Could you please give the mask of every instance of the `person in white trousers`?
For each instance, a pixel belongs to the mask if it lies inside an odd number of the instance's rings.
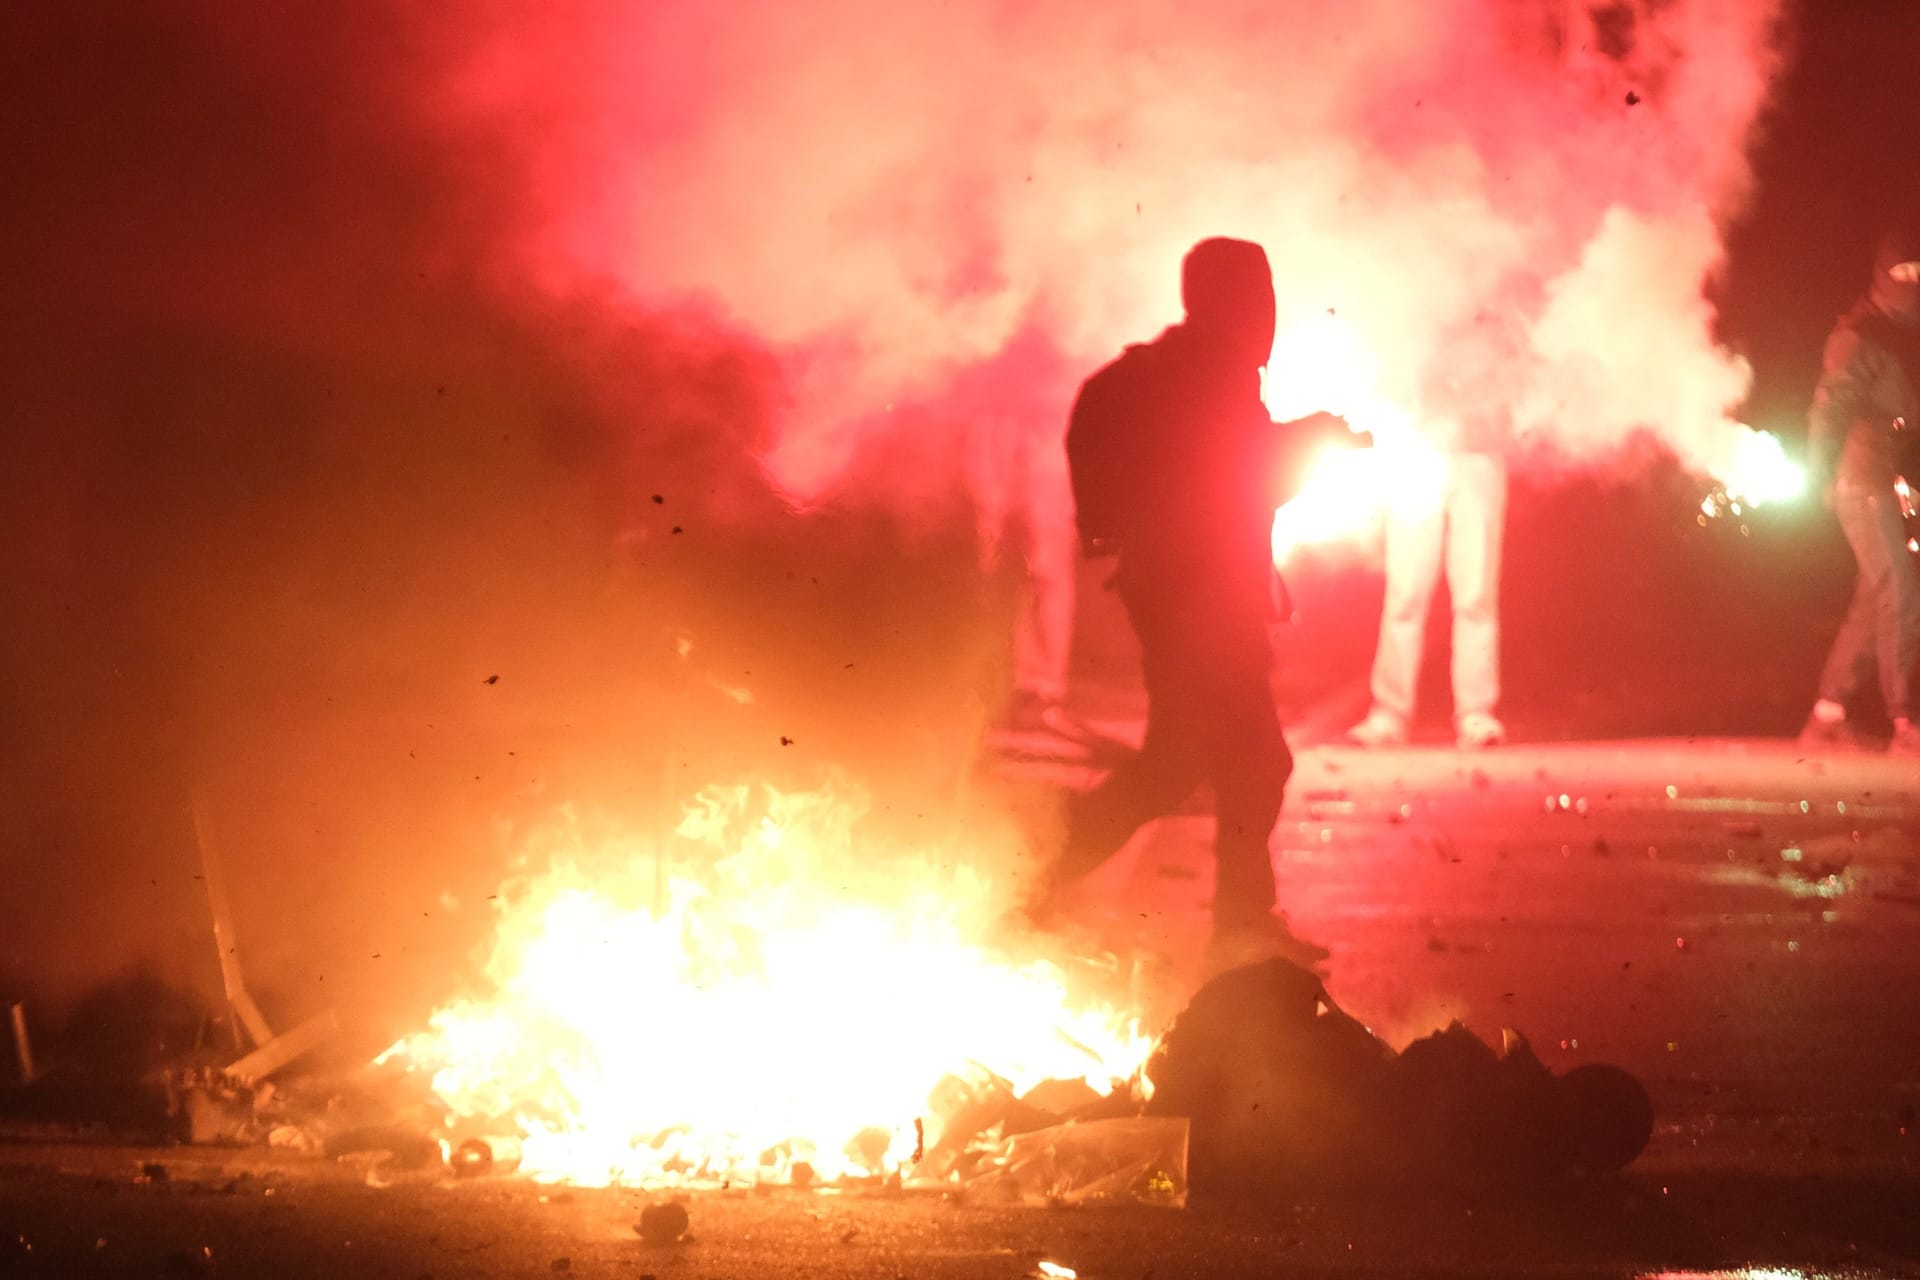
[[[1008,716],[1010,727],[1027,732],[1046,732],[1078,743],[1088,732],[1066,709],[1075,612],[1078,542],[1073,521],[1073,504],[1064,450],[1055,446],[1033,451],[1019,482],[1018,511],[1024,537],[1022,550],[1028,581],[1027,592],[1015,620],[1013,638],[1013,693]]]
[[[1457,742],[1464,748],[1485,748],[1504,742],[1507,732],[1496,714],[1501,697],[1499,590],[1508,473],[1503,458],[1489,449],[1452,450],[1439,458],[1444,473],[1437,492],[1396,505],[1388,516],[1385,541],[1385,599],[1370,683],[1371,711],[1347,736],[1351,744],[1372,747],[1405,743],[1414,716],[1428,614],[1442,573],[1448,582],[1452,619],[1452,684]]]

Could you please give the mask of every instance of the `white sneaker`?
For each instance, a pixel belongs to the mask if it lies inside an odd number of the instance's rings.
[[[1376,708],[1344,735],[1344,741],[1349,745],[1369,748],[1402,745],[1408,741],[1408,731],[1406,723],[1399,717],[1390,712]]]
[[[1460,748],[1469,750],[1489,748],[1503,744],[1508,739],[1504,725],[1492,714],[1476,712],[1461,716],[1457,723],[1457,742]]]

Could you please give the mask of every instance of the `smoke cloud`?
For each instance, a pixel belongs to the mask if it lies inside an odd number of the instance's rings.
[[[1747,184],[1744,153],[1772,68],[1773,0],[1439,0],[1435,3],[701,3],[143,5],[74,0],[17,16],[0,61],[12,101],[0,145],[11,188],[0,225],[9,333],[0,378],[15,454],[0,497],[7,635],[0,835],[15,871],[1,974],[93,976],[143,953],[208,978],[201,842],[222,851],[250,966],[294,1014],[360,992],[441,994],[440,960],[471,948],[516,836],[566,802],[647,811],[737,776],[794,777],[834,764],[910,781],[877,806],[905,826],[966,810],[967,734],[1004,652],[1007,606],[976,558],[1039,492],[1077,381],[1121,346],[1178,317],[1177,262],[1204,235],[1257,238],[1274,260],[1283,316],[1269,394],[1279,412],[1324,407],[1443,423],[1434,371],[1456,367],[1555,455],[1593,462],[1649,429],[1692,465],[1710,468],[1746,370],[1712,343],[1702,291]]]
[[[1371,426],[1385,407],[1443,433],[1464,399],[1506,407],[1518,435],[1571,462],[1610,459],[1633,432],[1653,432],[1694,469],[1718,469],[1748,370],[1714,343],[1702,291],[1720,261],[1719,232],[1747,194],[1746,148],[1775,64],[1773,0],[1615,0],[1600,4],[1467,0],[1428,4],[980,4],[918,9],[845,0],[791,12],[772,6],[570,6],[530,27],[516,18],[467,57],[447,99],[448,118],[483,133],[519,121],[544,210],[521,251],[550,284],[609,279],[640,298],[704,298],[782,351],[789,393],[766,464],[785,493],[809,501],[866,472],[861,460],[928,426],[903,405],[945,404],[952,451],[1016,418],[1051,442],[1075,378],[1178,315],[1175,264],[1204,235],[1241,235],[1267,244],[1280,286],[1282,323],[1270,397],[1281,412],[1331,406]],[[955,404],[953,378],[1037,332],[1061,362],[1023,368]],[[1504,317],[1499,349],[1483,360],[1457,349],[1477,314]],[[1483,366],[1469,388],[1436,398],[1435,374],[1461,362]]]

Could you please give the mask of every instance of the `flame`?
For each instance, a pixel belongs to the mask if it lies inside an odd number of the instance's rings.
[[[538,1179],[594,1185],[797,1180],[800,1161],[823,1179],[897,1172],[914,1154],[933,1093],[983,1066],[1021,1092],[1046,1078],[1082,1078],[1103,1094],[1136,1071],[1151,1045],[1133,1020],[1108,1004],[1078,998],[1065,964],[1044,957],[1015,962],[985,943],[1001,908],[993,882],[964,859],[864,846],[856,828],[866,802],[842,788],[796,793],[736,786],[703,791],[669,841],[585,839],[575,818],[556,829],[550,869],[501,894],[483,996],[452,1001],[380,1059],[431,1072],[433,1089],[457,1120],[505,1128],[522,1138],[521,1171]]]

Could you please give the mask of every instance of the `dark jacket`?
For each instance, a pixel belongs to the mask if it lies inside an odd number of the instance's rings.
[[[1920,353],[1920,327],[1896,321],[1865,298],[1837,322],[1827,342],[1809,419],[1809,460],[1814,483],[1821,488],[1834,481],[1878,489],[1889,488],[1901,470],[1900,454],[1911,452],[1914,435],[1920,435],[1920,398],[1916,395],[1915,356]]]
[[[1312,428],[1273,422],[1261,401],[1257,369],[1237,366],[1185,326],[1174,326],[1150,343],[1133,346],[1087,381],[1076,402],[1067,435],[1082,542],[1090,552],[1117,551],[1122,588],[1206,608],[1271,610],[1274,579],[1270,533],[1275,509],[1297,488],[1302,448]]]

